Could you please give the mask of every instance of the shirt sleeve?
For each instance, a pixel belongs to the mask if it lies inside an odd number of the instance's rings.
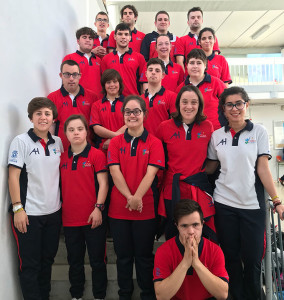
[[[14,138],[11,144],[9,149],[8,164],[22,169],[25,163],[26,152],[27,150],[26,146],[22,140],[21,140],[18,136]]]
[[[139,77],[140,79],[144,69],[147,68],[147,65],[145,60],[143,56],[139,53]]]
[[[209,144],[208,149],[207,155],[208,159],[214,160],[218,160],[217,151],[215,147],[214,138],[214,132],[211,136],[211,139]]]
[[[231,77],[230,75],[229,66],[227,60],[226,61],[225,57],[221,56],[223,58],[222,61],[222,67],[221,76],[220,78],[223,82],[228,83],[232,83]]]
[[[170,265],[170,260],[166,258],[167,254],[165,247],[161,246],[156,252],[154,261],[153,278],[154,281],[160,281],[165,279],[171,275],[172,273],[172,271]]]
[[[255,127],[256,125],[258,130],[257,139],[257,151],[258,156],[267,155],[268,155],[270,160],[271,156],[268,136],[266,129],[262,125],[254,124]]]
[[[102,124],[100,116],[99,107],[100,101],[98,101],[94,103],[93,104],[91,108],[90,119],[89,126],[100,125]]]
[[[94,152],[95,154],[94,166],[96,174],[97,173],[104,172],[108,170],[106,157],[104,153],[101,150],[95,149],[96,151]]]
[[[185,52],[183,43],[183,39],[181,38],[179,38],[176,43],[175,45],[174,56],[185,56]]]
[[[179,86],[185,79],[184,72],[182,68],[179,64],[177,64],[179,67],[179,71],[178,69],[179,74],[178,83],[177,81],[177,86]]]
[[[160,169],[164,169],[165,167],[165,158],[163,146],[161,141],[157,138],[153,136],[153,141],[151,145],[149,158],[148,165],[150,165],[156,167]]]
[[[176,103],[176,98],[177,94],[173,92],[171,93],[170,94],[168,100],[169,98],[169,111],[171,114],[175,112],[176,112],[175,101]]]
[[[216,36],[215,37],[215,42],[213,46],[213,51],[218,51],[219,55],[221,52],[219,48],[218,41],[218,40]]]
[[[142,83],[147,83],[148,81],[146,77],[147,64],[145,64],[142,72],[140,76],[140,78],[139,82]]]
[[[143,40],[141,46],[141,53],[144,57],[147,62],[149,59],[150,45],[148,35],[146,35]]]
[[[111,139],[108,150],[107,159],[107,166],[116,165],[120,164],[119,153],[119,146],[120,136],[119,136]]]
[[[101,71],[102,73],[108,68],[107,65],[108,56],[112,54],[108,54],[104,56],[101,62]]]
[[[114,38],[114,32],[113,30],[110,34],[109,38],[108,39],[108,43],[107,48],[110,48],[115,49],[116,47],[116,42]]]
[[[211,253],[215,255],[214,256],[213,262],[209,269],[210,272],[216,276],[223,279],[224,281],[229,282],[229,277],[225,267],[225,260],[224,255],[220,247],[216,245],[213,245],[213,248]]]

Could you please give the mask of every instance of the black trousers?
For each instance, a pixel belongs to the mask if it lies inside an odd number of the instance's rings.
[[[85,280],[84,263],[85,253],[87,248],[91,269],[92,267],[92,289],[94,298],[105,298],[107,285],[106,253],[106,223],[104,219],[102,225],[101,225],[91,230],[91,225],[74,227],[64,227],[64,233],[67,252],[67,257],[69,265],[69,280],[71,285],[70,292],[73,298],[80,298],[83,296]]]
[[[264,250],[265,215],[265,211],[261,209],[250,210],[248,209],[238,209],[215,202],[215,207],[216,211],[215,222],[217,233],[225,258],[226,266],[229,276],[229,288],[234,300],[255,300],[260,299],[261,285],[260,287],[261,261],[263,256]]]
[[[144,300],[151,300],[156,299],[153,284],[153,272],[154,262],[153,247],[157,224],[156,219],[144,220],[123,220],[110,218],[110,225],[114,243],[114,247],[117,257],[117,274],[119,289],[119,300],[131,300],[131,296],[133,292],[133,263],[135,262],[137,281],[141,291],[140,297]]]
[[[52,265],[58,249],[61,225],[61,210],[48,215],[38,216],[28,216],[29,220],[29,224],[27,227],[27,233],[21,233],[12,225],[18,248],[19,262],[19,277],[23,296],[25,300],[48,300],[51,287],[51,275]]]

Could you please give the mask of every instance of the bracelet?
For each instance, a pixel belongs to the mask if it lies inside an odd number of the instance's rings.
[[[23,206],[22,204],[17,204],[13,206],[13,211],[14,213],[20,209],[24,207]]]
[[[13,206],[17,204],[21,204],[21,201],[17,201],[19,202],[12,203],[12,207]]]
[[[104,204],[100,204],[96,203],[95,206],[95,208],[97,208],[102,212],[103,211],[105,207]]]
[[[14,211],[14,215],[15,214],[21,211],[24,211],[23,207],[19,208],[18,210]]]
[[[275,196],[270,199],[273,201],[278,198],[279,198],[278,195]]]

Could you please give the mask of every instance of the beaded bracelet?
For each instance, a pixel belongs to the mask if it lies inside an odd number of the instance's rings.
[[[273,201],[278,198],[279,198],[278,195],[275,195],[274,198],[273,196],[271,200]]]
[[[277,206],[282,204],[282,202],[280,201],[277,201],[273,202],[273,204],[274,208],[278,207]]]

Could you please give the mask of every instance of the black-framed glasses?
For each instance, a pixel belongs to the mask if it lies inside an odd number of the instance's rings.
[[[228,102],[224,104],[224,109],[227,110],[232,110],[235,106],[237,110],[242,110],[245,106],[246,102],[244,101],[237,101],[234,105],[232,102]]]
[[[78,78],[81,74],[77,72],[72,73],[66,72],[61,74],[66,78],[70,78],[71,76],[75,79]]]
[[[132,114],[135,116],[139,116],[141,114],[142,110],[138,108],[133,109],[135,110],[131,110],[127,109],[123,111],[125,112],[123,112],[125,116],[130,116]]]
[[[95,20],[98,22],[101,22],[108,23],[108,20],[106,19],[99,18]]]

